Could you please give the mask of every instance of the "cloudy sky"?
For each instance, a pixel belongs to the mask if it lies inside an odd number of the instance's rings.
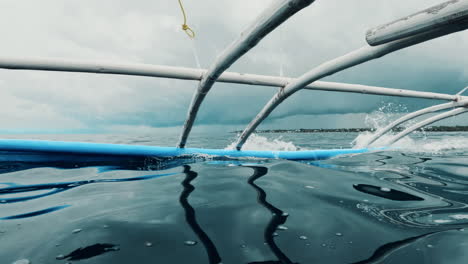
[[[46,57],[198,67],[196,56],[202,68],[207,68],[224,48],[270,4],[273,0],[184,0],[190,25],[197,33],[196,39],[192,41],[180,29],[182,19],[177,0],[91,0],[69,1],[59,0],[0,0],[0,33],[2,40],[0,44],[1,56]],[[197,83],[188,81],[108,75],[0,70],[0,104],[2,108],[0,119],[0,132],[114,132],[118,130],[136,130],[167,127],[180,127],[185,119],[187,108]],[[364,36],[367,29],[393,20],[441,2],[441,0],[398,0],[386,1],[364,0],[317,0],[269,35],[254,49],[231,67],[230,71],[297,77],[321,63],[366,45]],[[464,31],[397,52],[327,78],[326,80],[409,89],[451,93],[455,93],[468,85],[468,31]],[[402,107],[392,107],[394,111],[408,111],[435,103],[423,100],[312,91],[300,91],[275,110],[262,128],[363,127],[366,114],[390,103]],[[242,129],[257,113],[276,91],[276,88],[226,84],[216,84],[203,104],[196,122],[199,127],[226,126]],[[467,116],[450,122],[463,123]]]

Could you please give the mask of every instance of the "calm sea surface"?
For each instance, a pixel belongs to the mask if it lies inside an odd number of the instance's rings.
[[[121,263],[304,263],[468,263],[468,133],[430,133],[404,140],[396,150],[340,157],[324,161],[246,160],[212,160],[208,159],[163,160],[151,158],[124,161],[49,163],[21,163],[4,161],[0,163],[0,263],[10,264]],[[277,150],[328,148],[349,148],[357,133],[318,133],[314,134],[260,134],[247,147],[260,149]],[[175,145],[178,135],[32,135],[2,136],[2,138],[28,138],[168,146]],[[235,134],[193,134],[188,145],[195,147],[224,148],[234,141]]]

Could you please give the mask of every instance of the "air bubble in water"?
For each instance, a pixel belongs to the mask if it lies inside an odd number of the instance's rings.
[[[153,244],[150,242],[145,242],[145,246],[147,247],[151,247]]]
[[[334,235],[339,236],[343,236],[343,234],[339,232],[338,232]]]
[[[30,263],[32,262],[27,259],[20,259],[22,260],[18,260],[13,263],[14,264],[32,264]]]
[[[276,228],[279,230],[283,230],[281,231],[288,230],[288,227],[281,225]]]
[[[431,244],[428,244],[427,246],[428,248],[432,248],[435,247]]]
[[[196,241],[192,241],[188,240],[183,243],[188,246],[193,246],[197,244],[197,242]]]
[[[299,238],[302,240],[306,240],[309,239],[305,236],[300,236]]]
[[[62,254],[58,255],[56,257],[57,260],[61,260],[65,259],[65,256]]]
[[[389,192],[392,190],[389,188],[385,187],[381,187],[380,190],[384,192]]]
[[[82,231],[82,229],[75,229],[71,232],[74,234],[78,233]]]

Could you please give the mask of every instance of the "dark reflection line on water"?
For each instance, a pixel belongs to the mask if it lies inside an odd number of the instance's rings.
[[[68,207],[71,205],[63,205],[59,206],[52,207],[45,209],[27,213],[4,217],[0,218],[0,220],[12,220],[19,219],[28,218],[32,217],[49,213],[63,209]]]
[[[391,200],[400,201],[423,201],[424,199],[414,195],[408,193],[393,189],[387,188],[388,189],[383,189],[382,187],[366,184],[353,184],[353,188],[361,192],[365,193],[379,197]]]
[[[103,254],[108,252],[121,250],[120,249],[117,245],[116,245],[108,243],[98,243],[82,248],[81,247],[66,255],[57,257],[57,260],[64,260],[66,259],[70,261],[78,261],[80,260],[92,258]]]
[[[214,244],[198,223],[196,219],[196,214],[194,208],[189,204],[188,199],[190,195],[196,188],[190,183],[198,176],[198,173],[192,171],[190,165],[184,165],[184,170],[183,172],[186,176],[181,184],[184,188],[180,195],[179,201],[185,212],[186,221],[190,227],[194,232],[204,246],[207,253],[210,264],[216,264],[221,263],[221,258]]]
[[[386,160],[388,160],[393,158],[392,156],[380,154],[375,154],[378,156],[383,157],[379,159],[374,160],[377,162],[381,164],[381,166],[385,165],[388,163],[383,161]]]
[[[409,165],[415,165],[427,162],[428,161],[432,160],[432,158],[418,157],[410,155],[404,153],[400,153],[402,156],[407,157],[415,158],[420,160],[420,161],[412,163],[406,164]]]
[[[383,245],[377,248],[374,252],[372,256],[367,259],[351,263],[354,264],[362,264],[379,263],[384,260],[396,251],[405,247],[409,246],[413,243],[428,237],[432,235],[437,234],[443,232],[455,230],[456,229],[447,229],[449,230],[444,230],[427,233],[397,241],[391,242]]]
[[[90,180],[70,182],[54,183],[43,184],[27,185],[19,185],[12,183],[0,183],[1,184],[5,184],[11,187],[0,188],[0,204],[20,202],[36,199],[48,196],[72,189],[81,186],[89,184],[100,183],[123,182],[136,181],[147,180],[167,176],[174,175],[178,173],[168,173],[164,174],[147,175],[127,178],[117,179],[110,179]],[[51,191],[42,194],[34,195],[12,198],[1,198],[1,195],[6,195],[18,193],[24,193],[38,191],[42,190],[49,190]]]
[[[248,183],[256,190],[258,195],[257,198],[258,202],[272,213],[272,217],[270,221],[266,227],[264,231],[264,237],[265,241],[274,254],[278,259],[278,261],[273,261],[251,262],[248,264],[265,264],[269,263],[274,264],[294,264],[281,250],[276,244],[274,240],[274,234],[279,226],[285,223],[287,219],[288,215],[268,202],[266,200],[266,192],[261,188],[255,184],[255,181],[260,178],[267,174],[268,170],[266,167],[254,166],[245,166],[254,169],[254,174],[248,179]]]

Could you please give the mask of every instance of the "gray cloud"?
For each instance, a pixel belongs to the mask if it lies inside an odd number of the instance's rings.
[[[3,40],[0,44],[3,56],[39,56],[96,60],[138,62],[155,64],[198,67],[193,56],[196,49],[202,67],[207,67],[215,58],[271,1],[265,0],[249,1],[245,0],[231,1],[210,0],[200,1],[185,1],[190,23],[197,33],[196,41],[190,41],[180,29],[182,18],[176,1],[83,0],[79,1],[44,0],[40,1],[1,1],[0,32]],[[121,126],[165,127],[182,125],[196,82],[120,76],[100,76],[93,74],[62,73],[0,70],[0,103],[4,108],[0,130],[63,129],[82,130]],[[440,2],[439,0],[349,1],[334,0],[324,1],[318,0],[264,39],[257,47],[231,67],[231,71],[276,75],[281,74],[296,77],[321,63],[365,45],[364,34],[367,29]],[[329,80],[419,90],[454,93],[468,84],[468,59],[464,54],[468,45],[468,32],[462,32],[409,48],[327,78]],[[290,98],[274,112],[268,120],[271,124],[287,124],[287,117],[314,115],[354,113],[369,113],[380,105],[382,100],[407,104],[410,110],[434,103],[420,100],[306,91],[302,91]],[[197,124],[229,124],[240,126],[248,123],[277,90],[273,88],[223,84],[216,84],[199,113]],[[317,122],[329,125],[320,117]]]

